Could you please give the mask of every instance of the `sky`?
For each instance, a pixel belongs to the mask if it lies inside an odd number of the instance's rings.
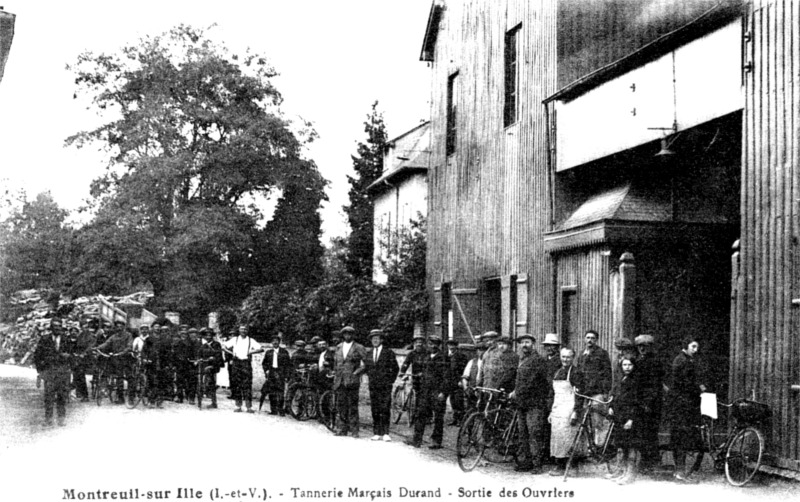
[[[63,208],[74,211],[89,197],[89,183],[103,173],[107,160],[94,148],[64,147],[66,137],[99,124],[95,112],[87,109],[87,100],[75,99],[74,75],[66,69],[84,51],[110,53],[147,35],[158,35],[181,23],[201,28],[216,24],[209,36],[241,54],[247,46],[266,57],[281,75],[273,81],[285,99],[281,109],[290,117],[311,121],[320,137],[309,148],[307,156],[315,161],[327,181],[329,201],[322,208],[324,239],[345,234],[348,226],[341,207],[347,203],[347,174],[353,174],[351,156],[366,137],[363,124],[373,102],[378,100],[391,139],[429,118],[430,70],[419,57],[432,0],[231,0],[224,2],[169,0],[140,0],[135,2],[74,0],[0,0],[5,10],[17,15],[15,34],[0,90],[0,183],[13,190],[24,190],[30,198],[47,189]]]

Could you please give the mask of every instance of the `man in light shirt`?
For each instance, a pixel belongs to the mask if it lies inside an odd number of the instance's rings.
[[[248,336],[248,327],[244,325],[240,325],[238,331],[238,336],[232,338],[224,342],[223,349],[233,356],[231,363],[231,386],[236,406],[235,412],[242,412],[242,403],[244,400],[248,413],[254,413],[252,406],[252,380],[253,376],[252,371],[251,356],[255,353],[263,352],[264,350],[258,342]]]

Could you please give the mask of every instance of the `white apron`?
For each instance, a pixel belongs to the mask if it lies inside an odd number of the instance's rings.
[[[551,456],[558,458],[565,458],[569,456],[569,450],[575,435],[578,429],[578,425],[570,426],[570,417],[574,410],[575,401],[574,392],[574,388],[569,380],[570,378],[572,367],[569,367],[566,380],[555,380],[552,382],[554,393],[553,405],[550,416],[551,422],[551,431],[550,448]]]

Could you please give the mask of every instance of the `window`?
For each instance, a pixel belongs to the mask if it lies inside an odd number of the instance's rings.
[[[455,93],[457,92],[457,80],[458,74],[457,72],[448,77],[447,92],[447,100],[446,145],[446,156],[455,153],[457,136],[456,122],[457,118],[457,110]]]
[[[505,39],[504,74],[505,78],[504,123],[504,127],[508,127],[517,121],[518,75],[518,35],[521,25],[518,25],[506,33]]]

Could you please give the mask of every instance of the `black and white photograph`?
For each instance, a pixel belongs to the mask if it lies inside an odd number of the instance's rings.
[[[783,501],[800,498],[800,0],[139,0],[4,0],[0,6],[0,502],[163,501],[195,502],[583,500]]]

